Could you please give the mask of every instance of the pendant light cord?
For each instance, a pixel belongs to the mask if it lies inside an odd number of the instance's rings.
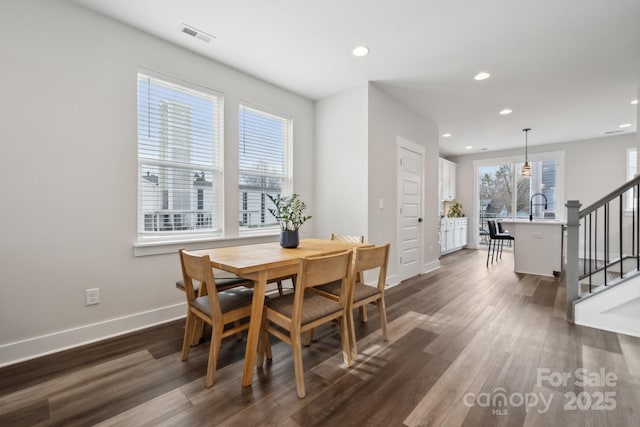
[[[528,163],[528,132],[532,129],[530,128],[526,128],[522,130],[525,132],[525,163]]]

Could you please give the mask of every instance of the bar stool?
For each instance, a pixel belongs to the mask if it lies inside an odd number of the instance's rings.
[[[498,255],[501,257],[503,245],[505,240],[510,241],[514,241],[514,237],[507,233],[500,233],[498,230],[499,224],[494,220],[488,220],[487,223],[489,228],[489,232],[490,238],[486,264],[488,268],[489,258],[491,254],[491,261],[493,264],[494,257],[498,243],[499,241]],[[491,248],[493,242],[493,253]]]

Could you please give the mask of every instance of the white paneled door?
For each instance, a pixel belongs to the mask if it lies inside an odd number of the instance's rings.
[[[417,275],[421,273],[423,236],[422,220],[423,154],[422,147],[398,137],[398,187],[399,231],[398,235],[399,259],[399,269],[400,281]]]

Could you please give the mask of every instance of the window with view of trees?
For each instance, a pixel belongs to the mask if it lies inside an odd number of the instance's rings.
[[[263,228],[277,227],[277,222],[268,210],[273,204],[266,195],[286,194],[290,192],[291,184],[291,176],[289,156],[290,149],[291,119],[246,105],[240,105],[239,110],[238,148],[239,158],[239,210],[238,208],[240,233],[244,233]]]
[[[547,160],[530,161],[532,172],[530,177],[524,177],[520,174],[523,163],[513,162],[486,162],[477,168],[478,172],[477,180],[478,190],[479,232],[481,236],[488,234],[487,219],[505,219],[528,218],[531,210],[534,217],[539,218],[554,219],[559,216],[558,207],[558,170],[559,160],[551,158]],[[533,194],[540,193],[547,199],[547,209],[540,203],[544,198],[536,199],[536,206],[531,207],[530,201]],[[484,243],[481,238],[480,243]]]
[[[138,73],[138,155],[139,177],[139,207],[138,211],[139,233],[144,235],[165,234],[181,234],[199,232],[220,234],[222,226],[221,173],[220,145],[221,135],[220,131],[222,98],[213,92],[181,82],[155,77],[145,73]]]

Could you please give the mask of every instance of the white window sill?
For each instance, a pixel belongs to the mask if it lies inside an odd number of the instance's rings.
[[[270,229],[257,232],[247,233],[238,236],[230,237],[194,236],[181,236],[141,238],[133,244],[134,252],[134,256],[143,256],[176,253],[182,248],[190,250],[208,249],[212,248],[232,246],[244,244],[251,244],[278,241],[280,233],[278,229]]]

